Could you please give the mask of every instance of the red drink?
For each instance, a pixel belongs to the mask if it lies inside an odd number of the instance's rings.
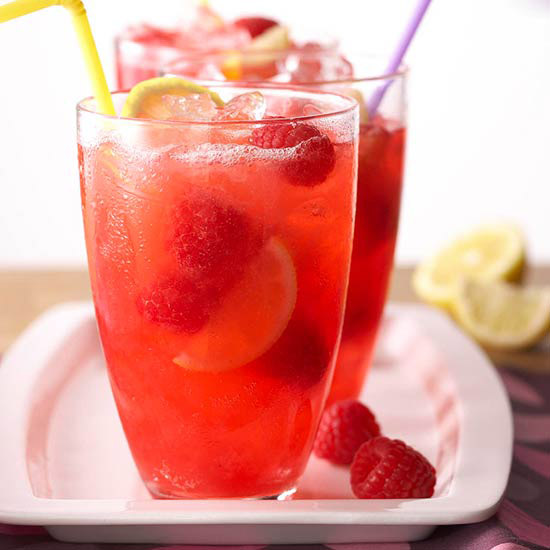
[[[193,53],[219,51],[233,52],[237,50],[243,50],[255,55],[262,51],[271,51],[311,49],[333,50],[337,47],[334,40],[313,41],[306,35],[299,38],[291,37],[287,29],[274,20],[261,17],[245,17],[232,21],[226,21],[209,7],[199,6],[192,20],[173,28],[163,28],[148,24],[143,24],[130,27],[118,36],[115,41],[117,81],[119,89],[129,89],[140,81],[155,77],[166,64],[187,53]],[[187,72],[188,76],[204,79],[216,79],[220,76],[234,80],[250,80],[248,73],[234,74],[229,66],[228,70],[198,73]],[[269,72],[269,76],[275,74],[277,70]]]
[[[195,50],[203,48],[220,48],[230,50],[243,47],[250,42],[250,37],[246,30],[231,25],[218,30],[182,29],[166,29],[144,24],[129,28],[117,38],[115,43],[116,59],[117,82],[119,89],[128,89],[141,81],[157,76],[161,67],[168,62],[175,59],[187,50]]]
[[[281,52],[277,56],[275,62],[279,72],[269,80],[295,83],[305,86],[333,90],[352,96],[360,102],[361,118],[356,220],[347,304],[341,345],[331,389],[327,404],[338,400],[355,398],[359,395],[370,363],[385,302],[391,273],[399,219],[405,140],[405,117],[404,90],[405,70],[386,76],[368,76],[379,74],[380,59],[362,56],[347,58],[338,53],[312,50]],[[215,73],[215,67],[223,67],[232,54],[219,53],[188,54],[165,67],[163,72],[185,76],[190,65],[196,70],[201,60],[203,72]],[[388,81],[392,82],[374,117],[369,116],[366,102],[378,87],[386,85]],[[256,66],[256,79],[262,80],[260,66],[251,55],[241,51],[239,61],[242,66],[252,65]]]
[[[379,325],[385,304],[392,267],[398,226],[401,194],[405,139],[406,135],[404,127],[386,120],[379,116],[369,124],[360,126],[358,184],[355,229],[348,295],[342,339],[330,395],[327,403],[358,396],[362,386],[371,358]]]
[[[304,122],[283,119],[241,122],[165,122],[107,118],[95,113],[89,100],[79,107],[79,147],[83,211],[90,273],[100,333],[116,403],[133,456],[146,486],[155,496],[184,498],[277,496],[294,488],[305,467],[331,379],[343,315],[350,257],[357,153],[356,108],[348,99],[336,95],[263,89],[270,114],[284,115],[304,104],[315,105],[322,113]],[[218,90],[227,97],[243,91],[226,87]]]

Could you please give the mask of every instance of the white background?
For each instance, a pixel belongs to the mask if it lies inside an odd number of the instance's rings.
[[[410,128],[405,192],[397,259],[401,264],[422,258],[458,232],[482,221],[504,219],[519,222],[527,235],[532,259],[550,261],[550,0],[434,0],[407,59],[413,70],[410,82]],[[81,224],[75,138],[75,102],[90,92],[68,16],[59,8],[52,8],[0,27],[0,266],[81,266],[86,262]],[[393,45],[416,0],[213,0],[223,14],[250,13],[272,14],[293,25],[304,21],[324,32],[340,35],[345,46],[379,50]],[[146,18],[164,21],[182,12],[185,0],[87,0],[88,12],[110,83],[114,86],[112,36],[128,22]]]

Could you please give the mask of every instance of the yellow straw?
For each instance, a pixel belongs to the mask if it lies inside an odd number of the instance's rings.
[[[71,13],[73,23],[92,85],[94,95],[97,100],[100,112],[104,114],[115,115],[114,105],[106,81],[103,69],[98,54],[84,6],[81,0],[15,0],[0,7],[0,23],[52,6],[61,6],[65,8]]]

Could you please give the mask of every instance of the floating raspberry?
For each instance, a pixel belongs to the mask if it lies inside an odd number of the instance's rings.
[[[170,224],[171,229],[167,241],[167,248],[173,253],[177,267],[173,272],[168,273],[139,296],[137,306],[144,317],[150,322],[190,334],[199,331],[205,324],[226,293],[232,288],[242,275],[249,261],[260,249],[263,243],[260,233],[253,225],[246,214],[229,205],[223,205],[212,197],[184,200],[175,207]]]
[[[300,319],[291,319],[281,337],[263,357],[262,362],[269,375],[284,379],[289,385],[303,390],[312,386],[320,381],[328,368],[330,357],[329,352],[321,336],[313,325]]]
[[[216,301],[216,296],[208,293],[206,289],[199,287],[189,280],[175,277],[167,277],[153,285],[139,297],[137,304],[138,309],[148,321],[158,325],[162,325],[177,331],[181,331],[191,334],[199,331],[205,324],[209,318],[210,312]]]
[[[308,124],[282,123],[278,124],[270,124],[254,129],[252,135],[252,143],[257,146],[265,149],[270,148],[280,149],[279,148],[293,147],[311,138],[321,136],[320,131],[315,127]]]
[[[354,456],[361,444],[380,434],[380,428],[372,412],[364,405],[358,401],[352,400],[338,401],[324,411],[317,434],[314,449],[315,454],[320,458],[324,458],[335,464],[351,464]]]
[[[433,495],[436,478],[435,469],[423,455],[399,440],[393,440],[380,436],[363,443],[357,452],[351,466],[351,486],[354,493],[358,498],[381,499],[429,498]]]
[[[168,246],[174,251],[183,275],[189,279],[211,289],[216,287],[221,292],[228,290],[238,279],[247,263],[260,249],[263,243],[261,236],[247,215],[232,206],[223,204],[211,197],[185,200],[176,206],[173,216],[172,229]]]
[[[323,183],[335,166],[335,154],[334,147],[328,136],[324,135],[315,127],[309,124],[299,123],[282,123],[278,124],[269,124],[254,130],[251,139],[253,144],[264,149],[271,148],[277,149],[295,147],[292,155],[283,165],[283,172],[291,184],[303,186],[313,186]]]
[[[242,28],[248,31],[251,37],[254,38],[267,30],[272,27],[277,25],[278,23],[272,19],[261,17],[243,17],[235,20],[234,24],[238,27]]]

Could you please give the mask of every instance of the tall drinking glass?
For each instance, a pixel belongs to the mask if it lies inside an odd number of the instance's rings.
[[[321,39],[320,34],[308,29],[300,29],[282,37],[273,36],[266,38],[259,36],[253,38],[247,30],[230,22],[220,22],[219,26],[206,27],[196,24],[186,27],[161,28],[149,24],[133,25],[117,35],[115,39],[115,57],[117,81],[119,89],[129,89],[140,81],[154,77],[164,65],[177,59],[182,55],[189,54],[193,55],[222,50],[231,51],[250,48],[253,52],[267,51],[273,48],[296,51],[315,51],[319,50],[334,51],[339,47],[337,40],[324,34]],[[232,73],[232,67],[228,67],[228,74]]]
[[[405,67],[393,74],[383,72],[388,56],[346,55],[325,51],[271,52],[269,62],[277,66],[276,74],[269,79],[286,85],[290,82],[297,85],[334,91],[354,97],[360,104],[359,162],[356,218],[348,297],[341,345],[331,389],[327,404],[342,399],[356,398],[360,392],[370,364],[387,294],[392,267],[398,227],[401,197],[406,133],[406,81],[407,71]],[[267,60],[266,54],[236,52],[206,54],[190,53],[165,67],[162,71],[167,74],[199,76],[220,73],[220,69],[231,64],[246,68],[249,80],[263,81],[262,68]],[[373,109],[373,99],[383,88],[385,92],[377,108]]]
[[[223,86],[213,87],[225,101],[241,93],[259,89],[267,101],[268,111],[278,116],[257,121],[175,122],[120,118],[98,114],[95,102],[88,98],[78,105],[78,139],[83,213],[90,275],[98,324],[114,396],[132,454],[144,482],[154,496],[172,498],[275,497],[292,491],[305,467],[331,381],[342,326],[351,252],[357,166],[358,108],[351,99],[336,94],[263,86],[255,88]],[[297,145],[280,148],[272,136],[297,132],[314,137]],[[127,94],[114,93],[115,106],[120,107]]]

